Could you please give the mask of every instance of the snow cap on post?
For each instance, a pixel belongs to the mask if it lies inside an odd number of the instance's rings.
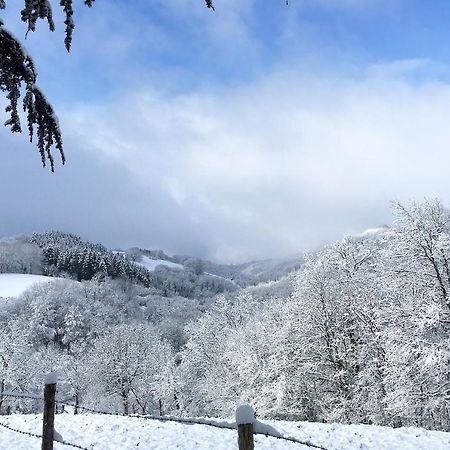
[[[240,405],[236,410],[235,416],[237,425],[252,424],[255,422],[255,412],[251,405],[247,404],[243,404],[245,405]]]
[[[45,385],[54,384],[56,384],[58,379],[58,377],[57,372],[51,372],[47,374],[45,378]]]

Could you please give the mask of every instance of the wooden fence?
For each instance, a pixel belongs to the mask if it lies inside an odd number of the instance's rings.
[[[271,427],[261,428],[261,423],[256,420],[254,409],[249,405],[240,405],[236,411],[236,423],[231,424],[212,420],[189,418],[162,416],[128,416],[131,417],[152,420],[177,422],[184,424],[196,424],[214,427],[224,429],[237,430],[238,434],[237,439],[239,450],[254,450],[254,435],[263,435],[268,437],[296,443],[313,448],[323,450],[327,450],[325,448],[307,441],[301,441],[295,438],[283,436]],[[53,450],[55,442],[68,446],[84,450],[89,450],[82,446],[65,441],[55,432],[54,424],[55,420],[56,405],[61,404],[73,407],[77,407],[82,410],[96,414],[119,415],[119,414],[101,411],[61,401],[56,399],[56,393],[57,381],[56,374],[52,373],[46,377],[43,400],[43,421],[42,436],[13,428],[6,424],[0,422],[0,426],[15,432],[41,439],[42,443],[41,450]],[[42,399],[42,397],[9,393],[2,393],[0,397],[13,397],[35,399]],[[255,428],[257,424],[259,429]]]

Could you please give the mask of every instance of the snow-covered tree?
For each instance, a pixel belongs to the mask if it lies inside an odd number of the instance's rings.
[[[35,244],[26,241],[21,239],[10,239],[8,240],[0,241],[0,273],[18,273],[41,274],[43,267],[42,268],[43,253],[41,249]]]
[[[383,334],[387,342],[386,349],[387,366],[386,373],[386,383],[388,391],[387,410],[396,424],[416,425],[448,430],[450,426],[449,414],[450,402],[450,305],[449,301],[450,279],[449,263],[450,259],[450,213],[436,199],[420,203],[413,203],[409,205],[395,205],[396,225],[391,234],[390,245],[385,246],[384,256],[385,270],[383,282],[384,291],[382,312],[384,325]]]
[[[224,294],[212,299],[201,297],[194,299],[167,296],[173,289],[195,292],[207,275],[196,275],[191,271],[159,271],[156,286],[164,286],[167,292],[135,283],[132,277],[112,279],[98,272],[90,282],[66,280],[33,288],[14,301],[5,303],[0,310],[0,388],[34,392],[41,387],[43,374],[54,367],[61,373],[61,393],[75,401],[126,413],[178,413],[186,415],[229,416],[239,402],[249,402],[255,406],[260,417],[423,427],[442,430],[450,430],[450,312],[448,298],[450,290],[450,213],[438,201],[426,201],[419,204],[396,205],[394,226],[359,236],[349,236],[306,258],[303,268],[285,279]],[[45,255],[86,271],[94,255],[101,255],[110,264],[108,251],[81,243],[74,235],[36,236],[39,247],[51,249]],[[29,401],[7,404],[19,411],[32,411],[34,407]],[[128,269],[126,256],[116,255],[117,260],[108,267]]]
[[[338,420],[350,422],[360,422],[381,421],[380,406],[383,402],[384,390],[381,377],[382,368],[380,358],[383,353],[383,347],[379,337],[379,322],[377,313],[378,291],[376,268],[378,246],[376,239],[370,238],[348,238],[325,249],[315,258],[308,261],[298,277],[298,285],[288,309],[286,344],[289,354],[290,372],[297,371],[297,376],[290,376],[290,390],[285,407],[289,415],[304,417],[308,409],[315,419]]]
[[[277,337],[282,322],[278,312],[281,312],[277,301],[269,301],[265,304],[248,293],[241,293],[235,297],[229,298],[220,297],[209,311],[187,328],[188,341],[184,350],[181,354],[181,363],[177,370],[178,380],[178,396],[181,412],[185,414],[206,414],[212,416],[226,416],[232,414],[237,404],[250,401],[256,408],[261,417],[274,415],[278,402],[278,395],[283,379],[280,369],[279,347]]]
[[[87,362],[86,370],[91,381],[92,389],[96,396],[111,401],[110,406],[115,407],[116,403],[121,404],[123,414],[136,413],[157,413],[164,407],[167,400],[171,402],[173,398],[170,391],[174,360],[174,356],[169,344],[163,340],[155,328],[147,325],[120,325],[113,328],[104,335],[96,340]]]

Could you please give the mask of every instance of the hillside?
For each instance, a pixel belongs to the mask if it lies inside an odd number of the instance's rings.
[[[240,287],[255,285],[264,281],[277,280],[301,267],[303,260],[301,256],[289,259],[256,261],[240,264],[220,264],[199,258],[185,255],[168,256],[163,250],[150,250],[138,248],[110,250],[101,244],[87,241],[76,235],[59,231],[52,231],[25,236],[0,239],[0,273],[16,273],[68,277],[79,281],[105,277],[125,279],[155,290],[165,296],[177,295],[189,298],[206,298],[222,293],[235,291]]]
[[[137,264],[141,265],[150,271],[154,271],[159,265],[166,266],[172,268],[179,269],[183,269],[183,266],[181,264],[173,263],[173,262],[161,259],[151,259],[147,256],[143,256],[141,260],[142,261],[137,262]]]
[[[37,275],[25,274],[0,273],[0,298],[16,297],[22,294],[29,288],[37,284],[47,283],[55,280],[59,278]]]
[[[223,264],[196,257],[184,255],[178,255],[170,256],[161,250],[150,250],[138,248],[133,248],[123,253],[131,259],[149,270],[153,270],[159,265],[177,269],[183,269],[193,270],[198,273],[200,272],[227,280],[240,287],[244,287],[268,281],[275,281],[297,270],[302,267],[305,258],[301,255],[284,258],[259,260],[246,262],[237,264]]]
[[[121,450],[141,448],[147,450],[232,450],[237,449],[237,434],[235,430],[213,428],[202,425],[189,425],[132,418],[90,415],[75,416],[66,414],[56,416],[55,427],[65,441],[97,450]],[[450,448],[450,433],[431,431],[418,428],[393,428],[364,425],[346,425],[280,421],[268,423],[284,435],[313,443],[329,450],[445,450]],[[0,434],[0,449],[31,450],[41,449],[39,439],[19,434],[2,428]],[[42,425],[40,415],[0,416],[0,422],[25,431],[40,434]],[[255,436],[255,450],[299,450],[308,448],[296,443],[284,442],[270,437]],[[69,447],[55,443],[55,450],[63,450]]]
[[[0,273],[18,273],[69,278],[79,281],[108,278],[121,280],[152,289],[157,293],[167,297],[178,296],[189,298],[208,298],[221,293],[235,291],[238,286],[231,280],[205,272],[201,260],[187,257],[182,264],[172,260],[162,252],[132,249],[128,251],[110,250],[100,244],[87,241],[76,235],[59,231],[52,231],[43,233],[35,233],[31,236],[24,236],[0,240]]]

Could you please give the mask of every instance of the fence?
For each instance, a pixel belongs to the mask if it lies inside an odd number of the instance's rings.
[[[237,408],[236,413],[236,422],[232,423],[203,419],[166,416],[134,415],[128,415],[127,417],[146,420],[153,420],[167,422],[175,422],[183,424],[197,424],[216,428],[234,430],[238,430],[238,450],[254,450],[254,435],[262,435],[266,437],[300,444],[304,446],[321,450],[328,450],[325,448],[307,441],[302,441],[292,437],[287,437],[280,434],[275,429],[256,420],[254,411],[250,405],[244,405]],[[56,399],[56,389],[57,381],[55,374],[50,374],[46,379],[43,398],[26,394],[4,393],[0,394],[0,399],[7,397],[40,400],[44,401],[42,434],[41,435],[17,429],[0,422],[0,426],[11,431],[42,440],[41,450],[53,450],[54,442],[70,447],[86,450],[92,450],[93,446],[89,448],[65,441],[55,433],[54,422],[56,405],[60,404],[95,414],[121,416],[121,414],[97,410]]]

